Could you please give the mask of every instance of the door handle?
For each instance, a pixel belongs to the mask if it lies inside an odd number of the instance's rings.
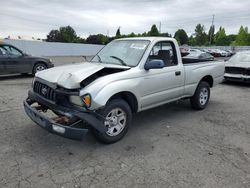
[[[181,75],[181,71],[176,71],[175,74],[177,76]]]

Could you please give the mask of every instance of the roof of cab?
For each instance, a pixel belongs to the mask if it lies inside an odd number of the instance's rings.
[[[165,40],[172,41],[176,40],[170,37],[133,37],[131,38],[125,38],[115,39],[118,40],[148,40],[152,42],[152,41],[159,40]]]

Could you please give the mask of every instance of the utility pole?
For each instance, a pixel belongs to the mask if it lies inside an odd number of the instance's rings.
[[[213,13],[212,18],[212,23],[211,27],[214,29],[213,33],[215,31],[214,24],[214,19],[215,15]],[[210,42],[209,42],[211,46],[212,40],[212,31],[210,34]]]
[[[159,33],[161,33],[161,21],[159,24]]]

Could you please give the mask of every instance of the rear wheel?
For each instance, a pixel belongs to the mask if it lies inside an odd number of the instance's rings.
[[[47,69],[47,66],[43,63],[39,63],[35,64],[35,66],[33,68],[33,69],[32,73],[35,74],[40,71]]]
[[[108,128],[107,132],[103,133],[98,132],[100,131],[94,130],[93,132],[97,139],[104,143],[110,144],[118,141],[122,138],[124,137],[127,132],[132,120],[132,114],[130,106],[124,100],[120,99],[114,99],[107,103],[106,107],[99,112],[105,119],[103,123],[103,125],[107,127]]]
[[[193,108],[197,110],[201,110],[205,108],[207,105],[209,101],[210,97],[210,87],[208,83],[203,81],[198,84],[200,85],[198,85],[194,95],[190,98],[190,102],[192,107]]]

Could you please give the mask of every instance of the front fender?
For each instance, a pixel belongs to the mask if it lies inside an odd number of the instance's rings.
[[[139,91],[137,88],[139,84],[139,80],[135,79],[131,79],[129,80],[121,80],[110,83],[101,89],[92,99],[92,103],[90,109],[90,110],[94,110],[105,106],[109,99],[114,95],[121,92],[129,92],[133,94],[136,98],[138,103],[138,111],[141,105],[140,100],[140,99],[138,91]]]

